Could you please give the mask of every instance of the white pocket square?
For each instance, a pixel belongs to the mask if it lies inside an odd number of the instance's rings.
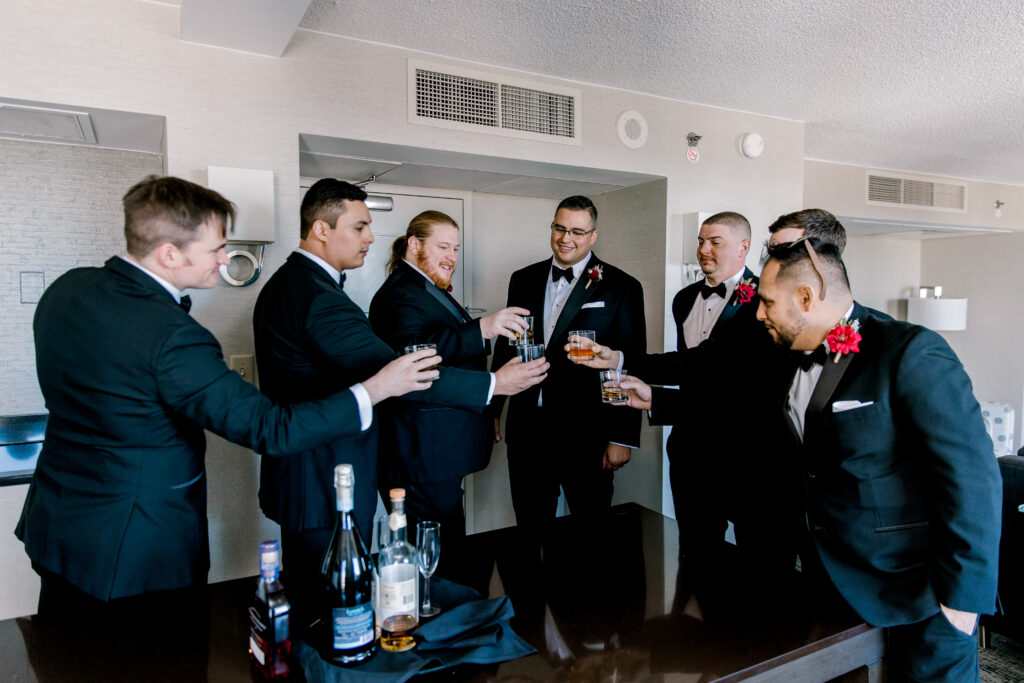
[[[584,303],[582,306],[582,309],[593,308],[601,308],[605,307],[605,301],[597,301],[595,302]]]
[[[869,406],[873,405],[874,401],[862,402],[855,400],[847,400],[845,401],[837,401],[832,404],[832,412],[835,413],[844,412]]]

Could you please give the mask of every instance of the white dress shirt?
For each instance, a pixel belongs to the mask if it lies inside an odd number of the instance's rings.
[[[740,271],[724,281],[726,292],[724,299],[716,293],[711,295],[706,300],[700,292],[683,324],[683,333],[686,348],[694,348],[708,338],[727,303],[731,298],[745,271],[745,266]]]
[[[806,411],[815,387],[822,374],[824,366],[815,364],[806,370],[798,368],[790,388],[787,404],[787,411],[801,440],[803,440]],[[852,304],[842,319],[849,319],[852,315],[854,306]],[[822,342],[827,354],[829,350],[827,340]],[[826,362],[832,362],[832,356],[828,355]],[[805,351],[804,354],[809,354],[813,351]]]

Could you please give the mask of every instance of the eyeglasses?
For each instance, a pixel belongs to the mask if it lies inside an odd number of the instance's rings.
[[[561,237],[570,234],[576,238],[581,238],[595,231],[596,227],[586,231],[578,228],[569,229],[554,222],[551,226],[552,231],[557,233]]]

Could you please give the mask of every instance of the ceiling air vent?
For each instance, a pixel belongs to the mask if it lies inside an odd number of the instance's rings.
[[[409,121],[413,123],[569,144],[579,144],[579,91],[513,79],[499,79],[487,74],[409,60]]]
[[[85,112],[8,104],[0,102],[0,136],[11,138],[82,144],[96,144],[96,137],[89,114]]]
[[[868,172],[867,177],[867,204],[902,205],[912,207],[947,211],[966,212],[966,204],[967,188],[965,183],[936,182],[922,178],[891,176],[887,176]]]

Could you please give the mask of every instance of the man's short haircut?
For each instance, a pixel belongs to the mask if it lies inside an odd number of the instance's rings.
[[[561,201],[556,208],[556,212],[562,209],[574,211],[586,211],[590,214],[592,227],[597,227],[598,213],[596,207],[588,197],[580,195],[576,195],[565,198]]]
[[[713,215],[704,221],[702,225],[727,225],[733,233],[741,239],[749,240],[751,237],[751,227],[748,220],[742,215],[735,212],[725,211]]]
[[[314,222],[318,220],[323,220],[333,229],[336,224],[338,217],[346,211],[344,201],[365,201],[368,195],[362,188],[347,182],[331,178],[325,178],[318,181],[311,186],[303,198],[300,209],[301,222],[300,229],[300,239],[306,239]]]
[[[130,188],[123,197],[122,202],[125,218],[125,235],[127,252],[137,258],[145,257],[161,244],[170,243],[181,249],[202,237],[201,226],[215,222],[219,223],[222,237],[232,230],[235,217],[235,206],[217,192],[186,180],[169,176],[150,175]]]
[[[780,280],[812,273],[811,277],[818,278],[817,267],[811,254],[812,249],[821,268],[821,274],[828,292],[841,293],[849,292],[849,278],[837,245],[814,238],[804,237],[793,242],[781,243],[766,248],[769,261],[773,260],[779,263],[779,269],[776,278]]]
[[[804,232],[804,237],[816,239],[823,243],[828,243],[836,246],[840,255],[845,249],[847,242],[847,236],[845,228],[832,213],[821,209],[806,209],[801,211],[780,216],[776,221],[769,226],[769,232],[774,233],[785,228],[801,228]]]

